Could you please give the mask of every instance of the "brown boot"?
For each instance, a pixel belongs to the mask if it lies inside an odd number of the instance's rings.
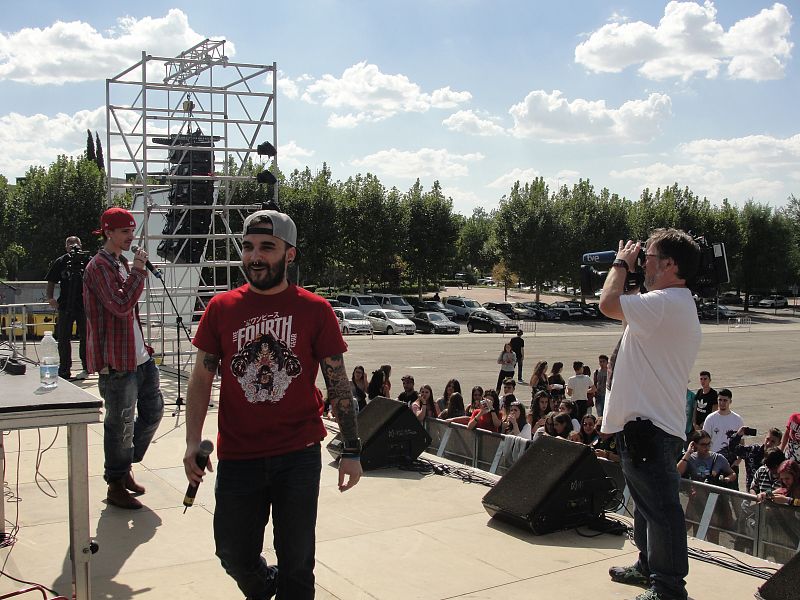
[[[125,486],[125,478],[120,480],[109,482],[107,496],[107,500],[108,504],[125,509],[140,509],[142,505],[135,497],[131,496]]]
[[[145,488],[134,481],[131,470],[126,475],[124,479],[124,486],[127,490],[136,494],[145,494]]]

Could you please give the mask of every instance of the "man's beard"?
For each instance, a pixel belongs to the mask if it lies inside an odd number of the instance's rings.
[[[255,261],[247,265],[244,270],[247,279],[250,285],[259,290],[264,291],[269,290],[281,284],[284,280],[286,276],[286,254],[284,253],[283,257],[275,264],[259,261]],[[253,272],[250,270],[255,266],[265,267],[264,269]]]
[[[663,272],[660,268],[656,268],[654,271],[645,273],[645,287],[649,290],[653,289],[653,287],[658,278],[660,277]]]

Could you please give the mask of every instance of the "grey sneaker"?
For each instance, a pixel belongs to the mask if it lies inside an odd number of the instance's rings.
[[[636,596],[633,600],[670,600],[667,597],[662,595],[652,588],[651,588]]]
[[[641,572],[635,564],[631,566],[623,567],[611,567],[609,570],[609,574],[613,582],[649,588],[650,584],[649,577]],[[641,600],[646,600],[646,596]]]
[[[74,379],[79,380],[83,380],[87,379],[89,375],[87,371],[85,370],[81,370],[74,378]]]

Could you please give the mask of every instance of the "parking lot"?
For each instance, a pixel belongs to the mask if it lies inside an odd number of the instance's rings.
[[[751,312],[752,324],[749,328],[729,328],[727,319],[720,323],[702,322],[703,341],[689,387],[698,389],[698,371],[710,370],[715,388],[728,387],[734,393],[732,409],[742,415],[748,425],[757,428],[760,436],[768,427],[783,427],[790,413],[800,410],[800,404],[794,396],[800,385],[800,314],[788,309],[771,310],[760,309]],[[363,365],[369,373],[383,364],[392,364],[393,396],[401,391],[400,377],[407,373],[414,375],[417,388],[427,382],[438,396],[450,378],[458,378],[464,391],[475,385],[494,386],[498,371],[496,360],[508,335],[489,333],[467,333],[462,324],[462,335],[403,335],[347,336],[349,351],[344,358],[349,372],[358,364]],[[573,360],[581,360],[595,368],[598,354],[610,354],[621,332],[619,323],[602,320],[562,322],[534,322],[536,330],[524,333],[525,345],[524,376],[528,379],[536,360],[563,361],[568,372]],[[446,295],[459,294],[482,302],[503,300],[503,290],[495,288],[455,289],[440,293],[443,299]],[[531,398],[526,385],[518,387],[518,397],[527,403]],[[508,301],[523,301],[533,297],[526,293],[513,293]],[[324,390],[324,383],[320,377],[317,384]]]

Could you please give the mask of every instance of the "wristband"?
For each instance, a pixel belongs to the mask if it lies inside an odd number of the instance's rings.
[[[360,454],[358,453],[342,453],[341,458],[342,459],[355,460],[359,460],[360,462]]]
[[[678,461],[681,462],[686,462],[688,463],[687,459],[683,457]]]
[[[629,271],[629,267],[627,262],[625,260],[617,258],[613,261],[611,266],[614,267],[619,267],[623,268],[627,271]]]

